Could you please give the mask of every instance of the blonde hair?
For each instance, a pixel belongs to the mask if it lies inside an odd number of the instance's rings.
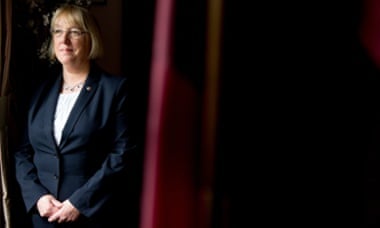
[[[51,31],[53,31],[55,25],[57,20],[63,18],[70,24],[77,26],[88,33],[90,37],[90,41],[91,47],[88,58],[91,59],[95,59],[101,57],[103,53],[103,46],[101,36],[100,29],[95,18],[91,15],[88,9],[78,6],[74,5],[65,4],[54,11],[51,21],[50,26]],[[50,60],[55,60],[54,41],[52,38],[50,41],[48,53]]]

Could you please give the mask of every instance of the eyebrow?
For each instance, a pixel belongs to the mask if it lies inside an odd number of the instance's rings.
[[[53,26],[53,28],[68,29],[81,29],[81,27],[77,26],[66,27],[60,26]]]

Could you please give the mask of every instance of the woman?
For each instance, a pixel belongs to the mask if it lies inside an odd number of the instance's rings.
[[[15,151],[15,161],[16,175],[27,211],[32,219],[33,227],[116,227],[110,224],[115,221],[116,210],[112,203],[121,200],[117,198],[116,192],[123,181],[121,178],[126,166],[126,159],[135,147],[130,139],[128,129],[126,79],[108,74],[97,67],[93,60],[101,56],[102,48],[99,29],[94,19],[85,8],[72,5],[64,5],[57,9],[53,15],[51,22],[51,28],[52,38],[49,51],[51,59],[56,59],[62,66],[59,74],[54,77],[50,77],[36,92],[31,101],[28,114],[25,138]]]

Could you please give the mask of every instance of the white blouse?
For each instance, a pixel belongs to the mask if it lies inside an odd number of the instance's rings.
[[[55,114],[54,127],[54,135],[58,146],[60,143],[63,129],[68,119],[70,113],[77,99],[80,92],[80,89],[79,91],[71,93],[61,93],[59,96]]]

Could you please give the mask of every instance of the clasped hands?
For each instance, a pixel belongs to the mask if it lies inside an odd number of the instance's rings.
[[[45,195],[40,198],[37,202],[37,209],[41,217],[47,217],[49,222],[56,222],[60,223],[67,222],[72,222],[76,220],[80,216],[80,212],[73,206],[69,200],[66,200],[63,202],[58,201],[55,197],[49,194],[50,195]]]

